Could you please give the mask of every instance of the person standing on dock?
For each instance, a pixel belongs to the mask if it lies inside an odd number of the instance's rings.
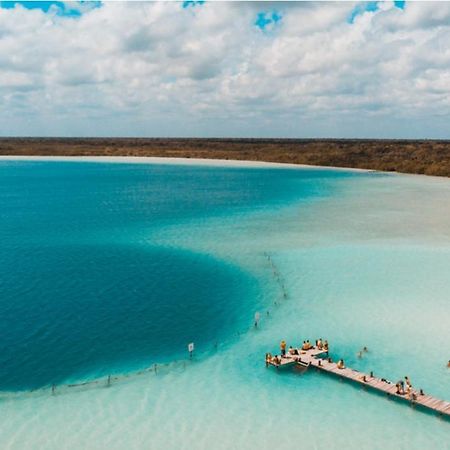
[[[403,377],[405,378],[405,383],[407,387],[407,389],[411,389],[412,387],[412,385],[410,381],[408,376]]]
[[[286,343],[283,339],[280,344],[281,355],[284,356],[286,355]]]

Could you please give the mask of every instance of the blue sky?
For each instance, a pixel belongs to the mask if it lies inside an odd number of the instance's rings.
[[[54,11],[59,15],[69,17],[80,17],[82,14],[83,8],[87,6],[90,9],[101,6],[101,1],[86,1],[72,2],[50,1],[0,1],[0,7],[6,9],[12,9],[17,5],[23,6],[25,8],[30,10],[37,9],[47,13]]]
[[[61,14],[66,14],[70,16],[80,16],[80,11],[69,8],[62,2],[55,2],[35,1],[31,2],[23,1],[1,1],[0,3],[2,8],[9,9],[14,8],[17,4],[31,10],[34,9],[38,9],[47,12],[52,8],[61,12]]]
[[[257,17],[255,23],[255,25],[261,29],[261,30],[265,30],[276,25],[281,21],[282,17],[281,13],[277,10],[273,10],[268,12],[266,11],[262,11],[257,13]]]
[[[190,1],[165,3],[139,2],[0,2],[0,133],[4,135],[76,135],[173,136],[340,137],[450,137],[448,123],[450,111],[450,3],[432,4],[417,2],[238,3]]]

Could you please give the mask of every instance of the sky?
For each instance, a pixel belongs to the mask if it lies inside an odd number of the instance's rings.
[[[219,2],[209,1],[161,2],[30,2],[0,1],[0,136],[89,136],[222,137],[450,138],[450,2]]]

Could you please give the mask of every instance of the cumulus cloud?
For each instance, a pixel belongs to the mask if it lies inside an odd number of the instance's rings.
[[[5,135],[138,135],[263,136],[450,137],[447,121],[450,111],[450,4],[410,2],[402,9],[391,3],[378,3],[372,8],[361,7],[358,3],[337,2],[329,3],[193,3],[108,2],[101,5],[72,2],[64,8],[77,14],[61,14],[61,8],[29,9],[17,3],[14,8],[0,9],[0,134]]]

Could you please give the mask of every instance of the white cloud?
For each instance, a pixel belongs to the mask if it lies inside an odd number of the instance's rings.
[[[450,4],[411,2],[402,10],[389,3],[380,4],[379,10],[357,14],[352,24],[347,23],[355,3],[209,3],[183,9],[181,3],[125,3],[111,2],[95,9],[75,4],[70,7],[83,13],[78,19],[62,17],[54,11],[27,10],[19,5],[12,9],[0,9],[0,134],[138,135],[375,136],[450,137],[450,130],[446,124],[450,111]],[[281,13],[281,21],[263,31],[254,25],[259,12]]]

